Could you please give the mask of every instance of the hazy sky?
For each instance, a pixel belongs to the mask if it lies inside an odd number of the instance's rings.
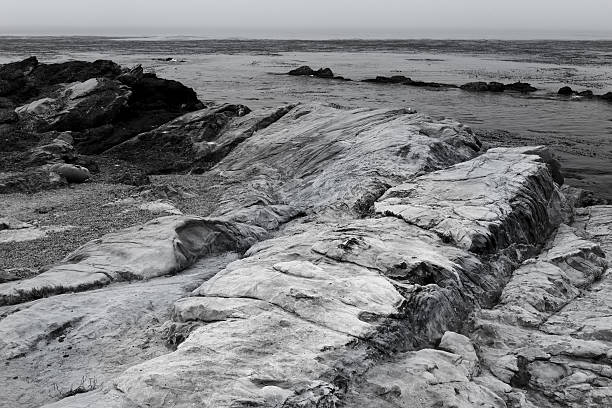
[[[506,32],[516,36],[552,33],[572,35],[578,33],[611,31],[612,0],[288,0],[2,0],[0,10],[0,34],[94,34],[117,35],[152,35],[156,34],[199,35],[215,37],[241,36],[274,37],[386,37],[443,36],[449,34],[464,33],[468,36],[497,37]]]

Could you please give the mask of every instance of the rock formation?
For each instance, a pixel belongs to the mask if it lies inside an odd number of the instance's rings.
[[[333,72],[330,68],[321,68],[315,71],[315,70],[308,66],[302,66],[292,70],[286,74],[293,76],[306,76],[322,78],[328,79],[345,80],[349,80],[345,78],[340,76],[335,76]]]
[[[154,129],[148,129],[108,149],[103,157],[140,166],[148,174],[197,172],[204,191],[196,199],[210,202],[208,214],[185,215],[165,201],[131,202],[140,209],[175,213],[96,238],[29,279],[0,283],[0,354],[5,362],[0,405],[8,407],[295,407],[569,407],[598,407],[612,404],[607,256],[612,253],[612,206],[576,207],[581,193],[564,186],[557,161],[545,146],[485,149],[470,129],[451,119],[434,119],[407,109],[346,109],[313,102],[257,112],[240,105],[227,105],[188,113]],[[39,148],[50,162],[75,153],[61,144],[69,139],[56,133],[47,135],[58,146]],[[1,222],[2,233],[31,229],[29,224],[7,219]],[[118,89],[141,76],[137,70],[128,74]],[[69,94],[62,87],[58,103],[71,104]]]

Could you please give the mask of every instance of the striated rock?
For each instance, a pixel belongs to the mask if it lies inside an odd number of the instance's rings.
[[[555,217],[554,212],[559,210],[553,203],[557,201],[559,192],[554,188],[550,169],[537,154],[548,155],[545,150],[537,148],[514,149],[495,148],[471,162],[461,163],[447,170],[430,173],[406,184],[390,189],[375,206],[376,213],[396,216],[422,228],[433,231],[448,241],[475,252],[493,252],[515,243],[537,243],[550,234],[554,225],[550,221]]]
[[[108,235],[85,245],[66,257],[62,263],[31,279],[14,283],[0,284],[0,305],[12,304],[69,291],[79,291],[108,284],[113,281],[149,279],[178,272],[190,265],[200,256],[237,248],[246,248],[264,236],[265,231],[259,228],[218,220],[179,216],[169,216],[154,220],[140,227],[136,227]]]
[[[222,118],[223,112],[193,113],[165,130],[190,145],[207,130],[205,114],[219,115],[224,131],[213,130],[212,142],[225,146],[206,175],[220,192],[210,218],[171,216],[107,236],[88,244],[34,279],[0,285],[3,304],[22,303],[0,308],[0,344],[9,361],[3,405],[37,406],[56,401],[38,392],[52,381],[71,381],[89,371],[101,377],[101,385],[89,392],[61,399],[53,407],[192,406],[230,407],[437,406],[530,406],[531,396],[526,389],[531,377],[548,386],[563,376],[545,359],[577,355],[590,364],[606,355],[602,342],[585,341],[569,344],[556,338],[529,350],[509,351],[514,343],[480,342],[506,320],[490,318],[471,340],[458,332],[468,333],[470,312],[485,309],[475,323],[484,322],[519,265],[546,246],[538,261],[551,264],[564,274],[560,282],[585,288],[602,273],[601,252],[588,240],[561,226],[553,245],[546,245],[561,223],[571,221],[570,207],[555,181],[553,157],[543,148],[493,149],[479,157],[481,145],[469,129],[449,119],[437,121],[409,110],[340,109],[320,104],[306,104],[275,111]],[[20,379],[37,365],[49,363],[60,356],[65,368],[44,371],[29,383]],[[534,288],[527,293],[562,295],[573,301],[574,290],[556,292]],[[55,335],[78,346],[73,356],[53,340]],[[88,285],[108,285],[96,291],[56,295],[65,291],[86,291]],[[134,138],[134,146],[155,146],[153,140]],[[174,278],[161,277],[193,265]],[[530,338],[520,335],[518,344],[529,344]],[[512,330],[532,330],[528,326],[513,326]],[[29,304],[24,301],[50,295]]]
[[[612,385],[609,374],[612,363],[610,352],[611,341],[609,316],[612,306],[609,301],[612,288],[605,258],[612,254],[611,225],[612,206],[600,206],[579,209],[573,227],[561,226],[549,248],[535,259],[527,262],[517,270],[503,292],[499,304],[495,308],[476,313],[476,331],[472,337],[479,347],[482,365],[502,381],[520,391],[526,404],[534,406],[593,407],[610,405],[612,401]]]
[[[141,134],[109,150],[105,154],[132,162],[138,162],[148,173],[161,173],[187,171],[193,169],[208,169],[226,155],[237,145],[248,138],[255,132],[270,125],[287,113],[294,106],[290,106],[256,115],[249,115],[250,109],[242,105],[226,105],[218,108],[207,109],[191,113],[178,118],[150,132]]]

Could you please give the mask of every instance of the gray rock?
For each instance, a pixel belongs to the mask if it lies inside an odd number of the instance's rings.
[[[508,323],[517,307],[533,307],[536,319],[552,319],[566,305],[579,299],[572,288],[585,289],[602,274],[604,245],[592,241],[593,213],[577,213],[584,224],[558,228],[574,214],[554,179],[550,155],[542,148],[494,149],[480,156],[480,144],[469,129],[451,120],[436,121],[408,110],[342,109],[311,103],[291,108],[283,116],[243,137],[250,115],[229,121],[233,132],[219,132],[217,140],[237,141],[207,174],[223,191],[210,218],[167,217],[93,241],[35,279],[0,285],[5,304],[21,302],[47,294],[48,298],[1,308],[0,339],[12,376],[1,380],[9,391],[0,403],[10,406],[20,397],[31,407],[53,402],[39,392],[54,380],[70,381],[89,370],[102,378],[98,389],[58,401],[53,407],[195,406],[233,407],[436,406],[536,406],[535,393],[556,402],[563,391],[574,398],[581,387],[590,386],[584,402],[606,397],[604,375],[596,377],[602,387],[592,388],[590,371],[604,373],[609,351],[604,340],[576,339],[534,330],[531,326]],[[77,355],[67,353],[65,369],[44,371],[29,383],[15,379],[65,353],[52,337],[57,334],[78,344]],[[538,263],[550,265],[552,281],[537,275],[524,295],[512,290],[513,280]],[[57,295],[57,285],[80,292],[94,285],[108,285],[98,290]],[[465,337],[469,314],[475,311],[476,331]],[[534,296],[556,300],[547,307]],[[540,257],[519,267],[524,260],[540,252]],[[160,349],[160,337],[166,341],[171,350]],[[549,385],[558,380],[566,382],[563,388]],[[501,294],[504,302],[494,307]]]
[[[551,213],[557,210],[555,203],[559,203],[559,191],[555,189],[549,168],[538,155],[543,150],[538,148],[512,149],[498,148],[490,150],[475,160],[458,164],[446,170],[431,173],[389,190],[375,206],[377,213],[396,216],[425,229],[433,231],[445,239],[475,252],[494,252],[516,243],[535,244],[540,243],[552,232]],[[546,209],[540,213],[537,207]]]
[[[86,181],[90,179],[91,175],[88,169],[84,167],[78,165],[62,163],[58,163],[50,166],[49,170],[59,175],[65,179],[70,183],[81,183]]]

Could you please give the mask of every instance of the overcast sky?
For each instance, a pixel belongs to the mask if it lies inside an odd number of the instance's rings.
[[[611,32],[612,0],[1,0],[0,15],[0,34],[67,34],[152,35],[156,34],[197,35],[216,37],[241,36],[270,37],[399,37],[443,37],[447,34],[465,33],[468,37],[525,36],[550,33],[570,36],[581,33]]]

